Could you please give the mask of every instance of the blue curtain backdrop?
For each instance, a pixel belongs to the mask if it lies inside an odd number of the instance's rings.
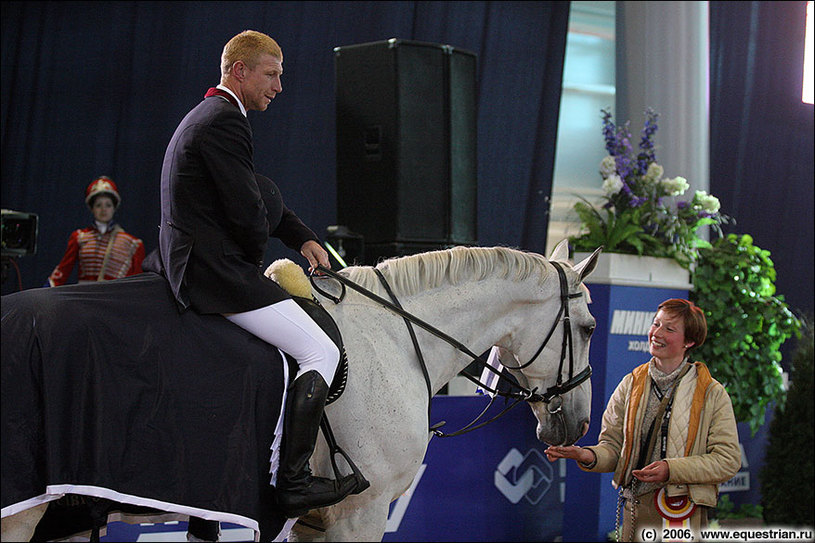
[[[478,58],[478,232],[481,245],[507,244],[541,251],[544,246],[569,2],[21,2],[3,2],[2,15],[2,208],[40,214],[38,255],[19,258],[23,288],[40,286],[63,253],[69,232],[89,222],[90,216],[82,202],[82,190],[95,175],[110,174],[120,185],[124,202],[116,218],[129,230],[144,239],[149,250],[155,247],[158,218],[158,181],[164,149],[178,121],[219,78],[218,58],[224,42],[246,27],[265,31],[278,39],[285,52],[284,90],[265,113],[249,113],[255,134],[257,169],[278,181],[289,205],[321,235],[336,218],[334,83],[333,47],[396,38],[448,44],[475,52]],[[800,102],[805,2],[715,2],[710,3],[711,61],[711,190],[739,223],[730,231],[750,233],[760,247],[770,250],[778,273],[777,288],[795,310],[813,311],[813,106]],[[274,242],[267,258],[293,255]],[[18,289],[12,269],[2,292]]]
[[[478,65],[478,232],[481,245],[510,245],[543,252],[545,248],[569,4],[565,2],[2,2],[2,208],[39,214],[38,254],[19,258],[23,289],[41,286],[63,254],[70,231],[90,223],[91,217],[84,203],[84,188],[97,175],[107,174],[118,183],[123,201],[116,218],[129,232],[144,239],[148,252],[156,247],[159,218],[159,179],[165,147],[180,119],[201,100],[206,89],[218,83],[220,52],[228,39],[248,27],[274,36],[284,51],[283,91],[265,112],[248,114],[254,133],[256,170],[276,180],[288,205],[321,236],[336,219],[336,185],[334,47],[393,38],[445,44],[476,53]],[[275,240],[266,258],[299,258]],[[4,294],[19,288],[13,268],[3,286]]]
[[[710,98],[711,172],[710,189],[721,201],[723,210],[737,219],[737,225],[728,228],[729,232],[751,234],[759,247],[770,251],[777,272],[776,289],[796,312],[813,312],[813,218],[814,148],[813,105],[802,103],[802,90],[806,2],[737,2],[715,1],[710,3],[710,55],[711,77]]]

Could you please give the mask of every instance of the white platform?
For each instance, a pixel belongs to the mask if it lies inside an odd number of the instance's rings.
[[[601,253],[596,269],[587,279],[587,283],[627,286],[637,286],[689,290],[693,289],[689,271],[683,268],[673,259],[613,253]],[[575,253],[573,262],[578,263],[588,257],[591,253]]]

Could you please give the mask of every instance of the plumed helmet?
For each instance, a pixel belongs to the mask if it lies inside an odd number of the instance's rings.
[[[121,198],[116,185],[111,178],[104,176],[100,176],[91,182],[86,189],[86,196],[85,200],[87,205],[91,208],[94,197],[101,194],[105,194],[109,196],[113,199],[114,208],[118,208],[121,201]]]

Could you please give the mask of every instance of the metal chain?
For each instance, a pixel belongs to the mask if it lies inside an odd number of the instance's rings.
[[[629,533],[629,537],[627,541],[634,541],[634,535],[636,530],[637,518],[638,506],[640,503],[639,497],[634,496],[631,511],[631,525]]]
[[[626,487],[619,487],[615,523],[615,534],[617,542],[624,541],[634,541],[634,537],[637,515],[637,506],[640,503],[636,493],[638,486],[639,480],[635,479],[628,485],[632,495],[631,520],[631,526],[629,532],[629,538],[624,540],[621,531],[622,528],[620,516],[620,512],[624,507],[623,503],[628,500],[623,497],[623,493]],[[624,524],[624,517],[623,519],[623,526]]]
[[[620,529],[621,531],[620,518],[620,512],[623,505],[624,500],[623,495],[624,487],[620,487],[618,491],[618,495],[616,511],[615,526],[615,537],[617,542],[621,541],[621,536]]]

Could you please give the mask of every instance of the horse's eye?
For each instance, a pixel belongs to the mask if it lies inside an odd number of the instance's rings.
[[[586,338],[590,338],[592,335],[595,329],[595,325],[589,325],[591,326],[587,326],[583,327],[583,331]]]

